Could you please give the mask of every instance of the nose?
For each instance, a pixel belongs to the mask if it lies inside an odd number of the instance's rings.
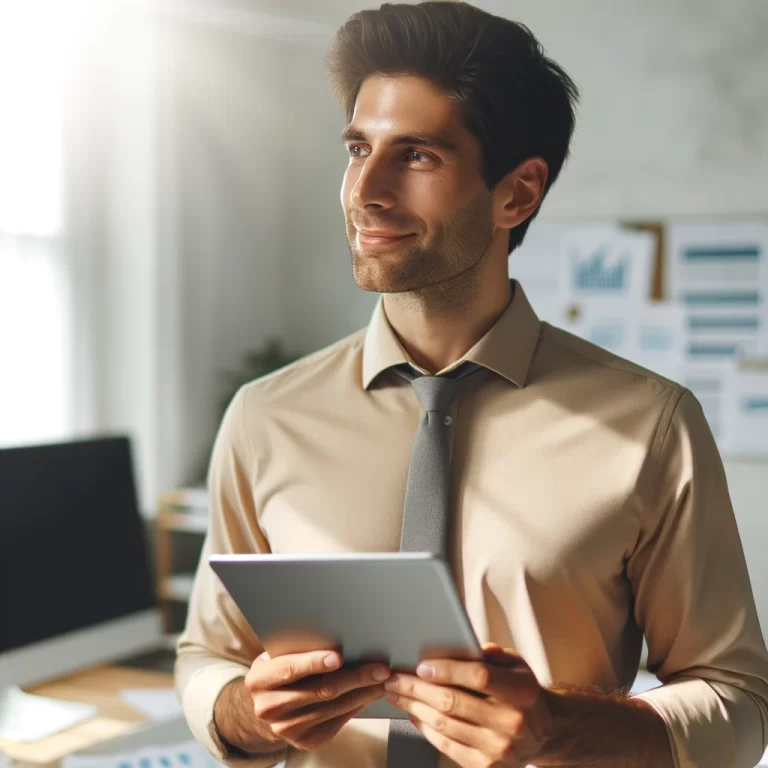
[[[370,208],[383,209],[392,208],[395,204],[394,179],[389,171],[383,158],[379,159],[370,154],[362,165],[352,187],[350,198],[354,206],[360,209]]]

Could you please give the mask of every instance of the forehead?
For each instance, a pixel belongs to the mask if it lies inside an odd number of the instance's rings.
[[[461,121],[459,107],[455,101],[444,94],[427,79],[408,75],[399,76],[373,75],[364,81],[358,93],[351,123],[355,128],[369,134],[384,138],[389,134],[420,133],[450,135],[457,139],[471,137]]]

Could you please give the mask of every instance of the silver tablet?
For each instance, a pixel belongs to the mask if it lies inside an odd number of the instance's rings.
[[[380,660],[389,663],[394,670],[411,671],[424,658],[482,658],[482,651],[458,596],[449,568],[445,562],[426,553],[303,555],[212,555],[210,564],[271,656],[319,649],[338,649],[346,663]],[[382,699],[368,707],[360,716],[404,719],[408,715]]]

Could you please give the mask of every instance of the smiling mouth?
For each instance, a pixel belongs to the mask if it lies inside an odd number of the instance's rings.
[[[412,234],[396,235],[388,235],[376,233],[367,234],[358,230],[356,236],[358,245],[366,247],[384,247],[396,244],[412,236]]]

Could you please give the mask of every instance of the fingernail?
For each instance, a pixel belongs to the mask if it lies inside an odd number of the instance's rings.
[[[399,698],[398,694],[392,693],[388,693],[387,695],[386,693],[386,698],[390,703],[395,704],[398,702]]]
[[[420,663],[416,669],[416,673],[420,678],[425,679],[433,679],[435,671],[433,665],[424,663]]]
[[[374,680],[378,682],[382,682],[386,680],[390,677],[390,671],[385,667],[375,667],[372,672],[372,676]]]
[[[340,658],[338,654],[327,654],[324,659],[324,664],[326,668],[331,669],[335,669],[339,667],[340,663]]]
[[[267,651],[262,652],[257,658],[261,661],[269,660],[269,655]]]

